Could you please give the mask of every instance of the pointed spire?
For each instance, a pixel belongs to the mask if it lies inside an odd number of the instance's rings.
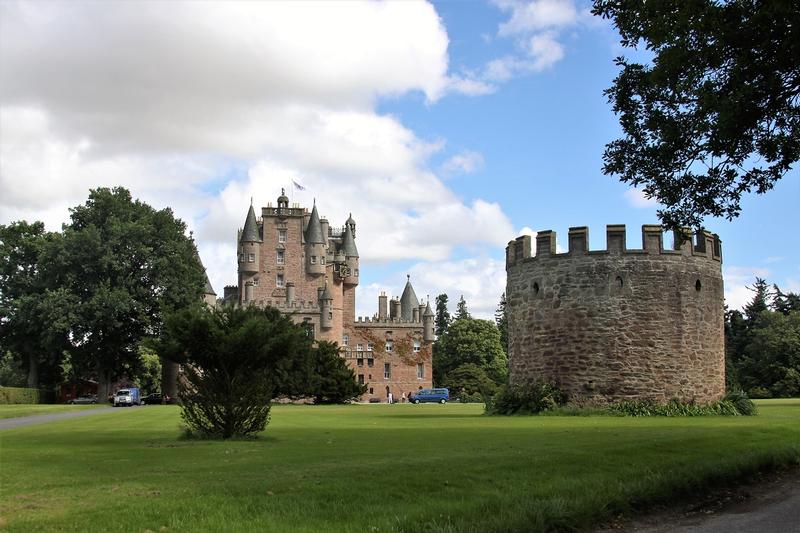
[[[434,314],[431,309],[430,305],[430,301],[429,298],[425,309],[425,310],[423,314],[423,317],[432,317],[435,315]]]
[[[320,220],[316,206],[314,201],[314,203],[305,234],[305,242],[308,244],[324,244],[324,240]]]
[[[325,285],[320,297],[320,300],[331,300],[333,299],[331,295],[329,290],[327,276],[325,280]]]
[[[410,275],[407,275],[408,279],[401,297],[400,299],[401,305],[401,318],[410,321],[413,317],[413,308],[419,308],[419,301],[411,284],[410,279]]]
[[[341,249],[345,254],[346,257],[359,257],[358,253],[351,230],[349,225],[345,225],[344,233],[342,239]]]
[[[241,242],[261,242],[255,212],[251,202],[243,230],[241,236]]]

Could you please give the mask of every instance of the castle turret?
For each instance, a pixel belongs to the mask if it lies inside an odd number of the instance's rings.
[[[333,299],[329,290],[326,278],[326,282],[324,288],[319,296],[320,316],[320,325],[321,329],[330,329],[333,323],[332,308]]]
[[[356,236],[356,225],[355,221],[352,217],[352,213],[350,213],[348,218],[345,224],[348,228],[349,227],[353,237],[354,239]]]
[[[435,316],[430,307],[430,302],[428,301],[424,312],[422,317],[423,327],[423,340],[426,342],[433,342],[435,339],[434,327],[435,319],[434,321]]]
[[[289,207],[289,199],[285,194],[285,190],[283,187],[281,190],[281,194],[278,198],[277,201],[278,209],[288,209]]]
[[[239,242],[239,257],[238,266],[240,274],[243,273],[251,274],[259,271],[260,257],[260,246],[262,241],[254,209],[251,202],[244,226],[240,233]]]
[[[401,304],[400,300],[395,297],[395,298],[390,301],[390,318],[399,320],[401,313]]]
[[[342,277],[344,283],[350,285],[357,285],[359,273],[359,257],[350,225],[346,224],[342,238],[341,250],[345,256],[345,263],[347,267],[345,274]]]
[[[304,234],[305,246],[305,255],[306,273],[314,275],[321,275],[325,273],[325,241],[323,235],[322,227],[315,202]]]
[[[400,317],[404,320],[411,322],[411,321],[418,322],[418,315],[415,320],[415,315],[414,311],[416,310],[418,314],[419,301],[410,282],[410,275],[408,275],[408,279],[401,297],[400,300],[401,307],[400,312]]]

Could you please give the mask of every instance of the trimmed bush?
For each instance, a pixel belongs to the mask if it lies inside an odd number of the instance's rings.
[[[36,404],[40,403],[40,389],[13,387],[0,387],[0,404]]]
[[[485,402],[485,413],[491,415],[508,415],[521,414],[532,415],[547,411],[566,404],[567,398],[566,394],[551,383],[539,382],[521,386],[515,386],[505,385],[500,387],[495,395]]]

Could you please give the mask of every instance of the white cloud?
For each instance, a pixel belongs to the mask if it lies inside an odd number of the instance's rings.
[[[658,202],[653,198],[648,198],[645,194],[643,190],[636,188],[630,188],[625,191],[624,196],[630,205],[636,208],[651,208],[657,206]]]
[[[751,287],[755,281],[756,277],[767,279],[771,274],[770,270],[763,268],[740,266],[730,266],[723,269],[723,276],[725,287],[725,302],[729,309],[740,309],[752,299],[754,293],[747,287]]]
[[[483,156],[479,153],[474,151],[465,150],[449,158],[442,164],[441,169],[443,175],[448,176],[456,174],[469,174],[475,172],[483,166],[484,162]]]
[[[0,223],[20,218],[43,219],[52,230],[68,219],[68,208],[84,201],[90,187],[122,185],[155,207],[169,206],[192,227],[215,290],[235,281],[234,240],[252,196],[257,206],[274,200],[280,188],[298,180],[309,189],[293,198],[309,207],[314,196],[333,226],[341,224],[351,210],[358,221],[358,246],[365,263],[395,260],[448,261],[454,246],[504,246],[514,230],[499,205],[478,199],[464,202],[429,169],[429,157],[443,148],[444,140],[422,140],[397,117],[376,112],[377,98],[419,91],[431,103],[450,90],[476,95],[494,90],[491,84],[448,74],[448,35],[432,5],[421,2],[312,2],[290,3],[257,2],[87,3],[0,3],[0,8]],[[461,171],[477,168],[480,159],[462,154]]]
[[[544,30],[550,28],[558,28],[573,24],[577,21],[578,15],[576,8],[571,0],[535,0],[530,2],[515,2],[505,3],[505,10],[511,10],[511,18],[500,25],[498,35],[507,36]]]

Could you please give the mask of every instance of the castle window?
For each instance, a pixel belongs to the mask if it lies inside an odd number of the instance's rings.
[[[358,277],[359,275],[359,269],[355,268],[357,269],[354,269],[354,276]]]
[[[254,262],[255,260],[255,254],[253,253],[249,253],[248,256],[248,262]]]
[[[315,337],[315,327],[313,323],[308,320],[307,320],[305,321],[304,321],[303,325],[306,330],[306,337],[313,340]]]
[[[276,277],[276,287],[281,288],[285,287],[284,286],[284,275],[282,274],[277,274]]]
[[[696,280],[695,287],[696,291],[700,291],[702,288],[702,284],[700,280]]]
[[[283,250],[277,250],[276,255],[276,263],[279,265],[283,265],[284,263],[285,254]]]
[[[373,352],[374,348],[374,343],[371,342],[367,344],[367,351],[369,352]]]
[[[619,276],[617,276],[615,280],[615,285],[616,283],[617,288],[622,288],[624,283],[623,284],[623,279]]]
[[[418,340],[414,340],[413,343],[413,351],[415,352],[419,352],[421,347],[420,341]]]
[[[385,351],[388,352],[392,352],[393,350],[393,341],[389,340],[387,340],[385,346]]]
[[[369,394],[372,394],[370,395],[374,394],[374,391],[372,387],[370,387],[369,390]]]
[[[539,289],[539,284],[536,282],[534,282],[533,286],[533,290],[535,295],[539,293],[540,287]]]
[[[239,256],[239,262],[244,262],[245,260],[245,255],[244,253],[240,253]]]
[[[326,257],[322,256],[320,258],[320,264],[324,265],[325,263],[325,258]]]
[[[370,358],[367,359],[367,363],[370,368],[374,367],[374,359],[370,357]]]
[[[342,345],[345,346],[349,346],[349,336],[350,335],[344,334],[342,338]]]
[[[363,374],[359,374],[358,377],[358,383],[361,385],[365,384],[364,383],[364,376]]]
[[[357,366],[362,367],[364,366],[364,359],[362,358],[358,358],[357,361]]]
[[[424,379],[424,363],[418,363],[417,366],[417,378],[420,379]]]
[[[391,377],[391,364],[389,363],[384,363],[384,379],[390,379]]]
[[[283,229],[279,229],[278,232],[278,242],[281,243],[285,243],[287,240],[287,230]]]
[[[363,352],[363,344],[359,344],[361,343],[357,344],[357,351],[359,352]]]
[[[311,256],[310,257],[310,262],[313,266],[314,265],[317,263],[317,256],[313,255]]]
[[[333,318],[332,316],[332,312],[329,312],[329,319],[333,320],[331,319]]]

